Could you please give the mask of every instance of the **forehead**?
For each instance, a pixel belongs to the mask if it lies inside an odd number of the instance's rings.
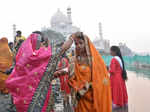
[[[83,43],[85,41],[79,38],[76,38],[74,39],[76,43],[81,42]]]

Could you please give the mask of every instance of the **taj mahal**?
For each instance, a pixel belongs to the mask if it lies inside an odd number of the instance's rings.
[[[72,17],[71,14],[72,14],[71,7],[69,7],[67,8],[67,12],[65,15],[59,8],[57,11],[51,18],[50,25],[51,27],[50,28],[51,30],[62,34],[64,37],[68,37],[69,36],[73,33],[80,31],[80,28],[76,26],[73,25]],[[96,49],[98,49],[100,51],[104,52],[108,52],[110,47],[109,40],[105,40],[102,36],[102,32],[101,23],[99,23],[99,36],[97,37],[96,38],[93,42],[96,47]]]
[[[103,24],[99,23],[99,36],[97,36],[93,42],[93,43],[98,51],[99,51],[104,54],[108,54],[109,53],[110,45],[110,41],[103,38],[102,29],[102,25]]]
[[[58,32],[62,34],[66,37],[71,34],[76,32],[80,31],[80,28],[79,28],[75,26],[73,26],[72,18],[71,13],[71,9],[69,6],[67,9],[67,15],[63,14],[64,13],[59,10],[61,9],[58,9],[56,13],[52,16],[50,24],[51,24],[51,30]]]
[[[81,31],[80,28],[74,25],[73,24],[72,17],[71,13],[72,15],[71,7],[68,7],[66,11],[68,13],[64,14],[59,8],[54,14],[51,18],[50,23],[50,27],[48,28],[44,27],[40,30],[45,31],[47,32],[45,33],[51,35],[49,36],[51,40],[59,40],[57,41],[65,40],[73,33],[80,31]],[[102,29],[102,25],[100,22],[98,25],[99,35],[94,39],[93,43],[98,51],[102,53],[100,54],[109,54],[110,45],[110,41],[104,38],[103,37]],[[120,50],[122,51],[123,55],[130,55],[132,54],[132,50],[129,48],[128,48],[126,44],[120,43],[119,44]],[[16,30],[16,25],[13,25],[13,37],[14,37]]]

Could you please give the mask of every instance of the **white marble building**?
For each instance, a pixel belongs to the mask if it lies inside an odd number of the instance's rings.
[[[120,41],[119,46],[119,47],[123,56],[133,56],[134,54],[130,48],[124,43],[121,43]]]
[[[51,24],[51,28],[50,29],[54,31],[58,32],[62,34],[66,37],[69,35],[78,31],[80,31],[80,28],[79,28],[75,26],[73,26],[73,24],[71,14],[71,8],[69,8],[71,7],[67,8],[67,15],[63,14],[64,13],[59,10],[61,9],[58,9],[56,13],[52,16],[50,24]]]
[[[99,50],[101,52],[108,53],[110,48],[110,41],[103,38],[102,31],[101,23],[99,23],[99,36],[97,37],[96,38],[93,42],[97,50]]]

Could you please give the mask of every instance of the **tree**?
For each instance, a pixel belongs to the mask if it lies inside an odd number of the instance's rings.
[[[52,43],[52,41],[57,42],[61,42],[65,41],[65,37],[61,34],[62,33],[56,32],[47,28],[47,29],[42,30],[42,32],[45,36],[46,38],[47,36]]]

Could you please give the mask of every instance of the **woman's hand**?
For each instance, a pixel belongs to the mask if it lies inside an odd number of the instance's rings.
[[[56,78],[60,76],[61,72],[60,71],[56,71],[54,74],[55,79]]]
[[[65,75],[67,72],[63,70],[58,70],[60,71],[56,71],[54,74],[55,79],[56,78],[62,75]]]
[[[63,49],[62,54],[67,50],[70,48],[73,43],[75,36],[73,35],[71,35],[67,41],[62,45],[62,51]]]

